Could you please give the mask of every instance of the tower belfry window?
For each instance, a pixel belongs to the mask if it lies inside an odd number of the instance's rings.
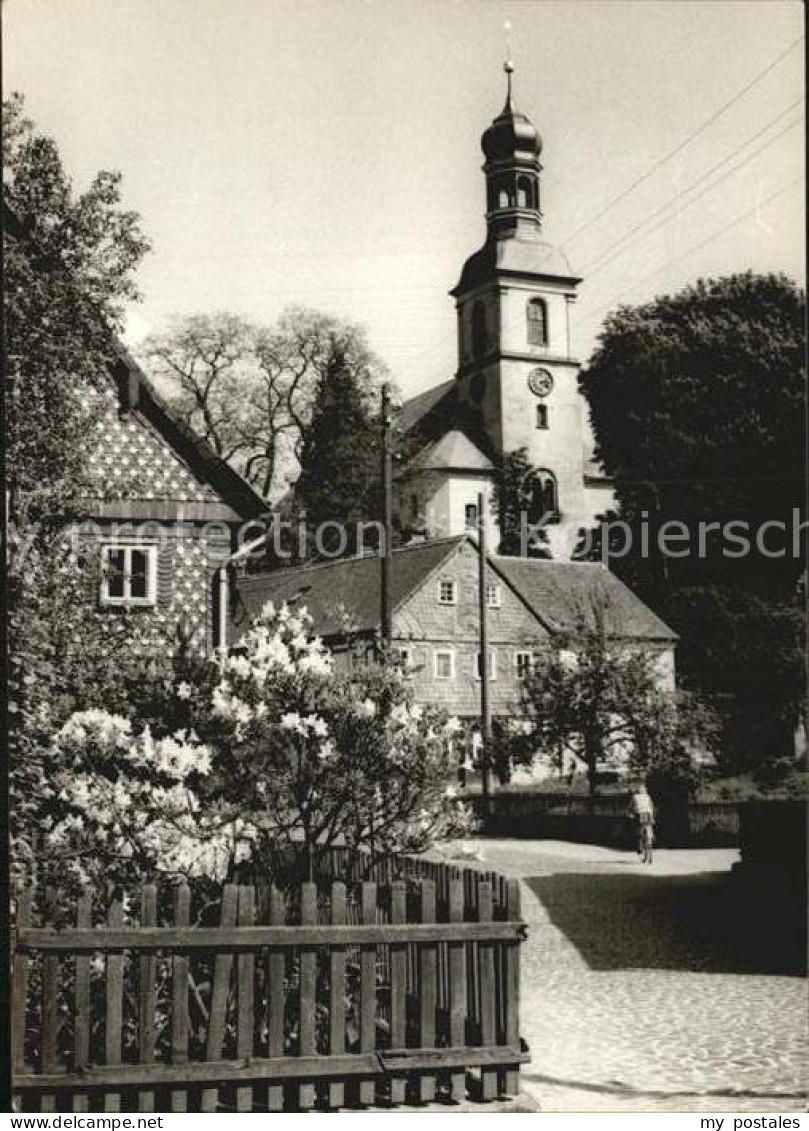
[[[557,481],[553,473],[545,469],[537,470],[528,517],[529,523],[536,524],[558,519],[559,513]]]
[[[519,208],[529,208],[533,207],[533,197],[531,181],[527,176],[520,176],[517,182],[517,203]]]
[[[536,406],[536,425],[537,429],[548,429],[548,406],[545,404],[540,404]]]
[[[542,346],[547,345],[548,339],[547,306],[542,298],[531,298],[527,306],[527,324],[528,344]]]
[[[480,357],[485,353],[487,336],[485,307],[482,301],[479,300],[474,303],[472,310],[472,348],[474,357]]]

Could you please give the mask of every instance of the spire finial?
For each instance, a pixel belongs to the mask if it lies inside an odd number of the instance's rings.
[[[503,66],[504,71],[507,77],[507,98],[506,102],[507,106],[511,106],[512,100],[512,77],[515,67],[511,55],[511,32],[512,26],[510,21],[505,21],[503,26],[506,36],[506,40],[507,56]]]

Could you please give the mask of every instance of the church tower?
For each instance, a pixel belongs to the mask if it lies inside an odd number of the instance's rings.
[[[579,281],[563,254],[543,239],[540,188],[542,139],[531,121],[514,107],[512,62],[505,63],[508,91],[504,108],[482,135],[486,192],[486,237],[484,245],[467,260],[452,294],[456,300],[458,335],[457,397],[460,404],[477,416],[493,450],[506,453],[525,447],[531,464],[542,471],[542,509],[559,527],[570,528],[574,537],[589,510],[585,498],[585,448],[586,412],[577,384],[578,363],[571,354],[570,311]]]

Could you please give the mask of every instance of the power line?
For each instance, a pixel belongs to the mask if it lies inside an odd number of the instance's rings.
[[[803,36],[799,36],[762,70],[758,73],[730,99],[721,106],[707,119],[672,150],[657,161],[644,173],[562,242],[563,246],[569,244],[596,223],[621,201],[684,149],[692,141],[707,129],[733,105],[779,65],[782,60],[803,40]]]
[[[803,101],[802,97],[797,99],[788,107],[748,139],[737,147],[694,181],[657,209],[648,215],[616,241],[603,250],[591,263],[583,268],[583,272],[590,278],[599,273],[602,269],[621,255],[624,251],[618,251],[616,255],[609,255],[613,251],[632,241],[632,237],[647,224],[680,200],[684,196],[702,183],[743,149],[759,138]],[[801,122],[798,118],[776,134],[711,184],[706,189],[684,205],[683,211],[766,149]],[[645,233],[650,235],[673,217],[669,217]]]
[[[661,266],[639,280],[635,280],[631,284],[585,318],[578,326],[585,325],[601,315],[605,311],[609,309],[624,295],[654,278],[669,267],[687,258],[692,254],[702,249],[759,211],[790,190],[804,179],[804,175],[800,174],[790,182],[750,209],[700,242],[694,245],[678,256],[668,261]]]

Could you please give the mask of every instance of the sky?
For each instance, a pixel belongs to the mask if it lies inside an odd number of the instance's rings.
[[[40,130],[54,137],[78,190],[102,167],[122,170],[125,205],[138,211],[154,247],[138,273],[144,301],[129,311],[126,336],[132,346],[179,315],[229,310],[268,324],[289,304],[302,304],[361,323],[405,396],[454,376],[456,362],[455,312],[448,292],[485,235],[481,133],[504,105],[507,22],[515,67],[515,100],[544,136],[542,188],[545,238],[563,248],[583,280],[574,312],[573,350],[586,361],[608,310],[677,290],[699,278],[745,270],[782,271],[804,285],[803,7],[795,0],[134,0],[5,0],[3,7],[4,91],[21,90]]]

